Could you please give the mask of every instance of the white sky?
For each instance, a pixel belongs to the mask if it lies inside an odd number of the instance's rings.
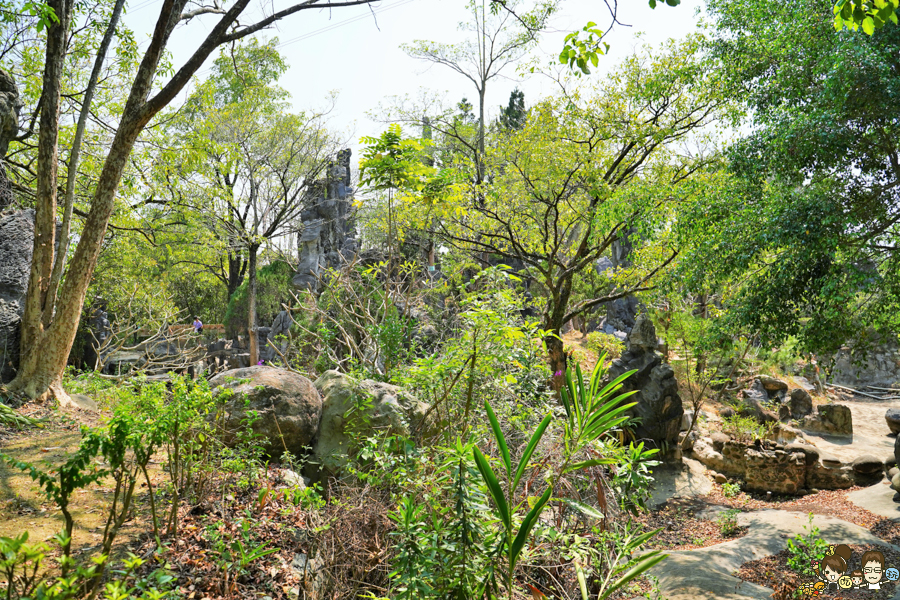
[[[280,50],[291,67],[278,83],[290,92],[296,110],[325,106],[326,95],[332,90],[339,94],[331,119],[331,126],[344,134],[354,152],[355,165],[360,136],[379,134],[385,126],[370,119],[367,114],[392,95],[417,96],[421,87],[442,92],[454,103],[465,97],[477,105],[477,95],[471,82],[446,67],[434,66],[410,58],[399,49],[400,44],[418,39],[450,43],[462,39],[456,25],[467,17],[464,0],[384,0],[373,6],[375,19],[367,7],[302,11],[282,21],[278,26],[256,35],[279,38]],[[655,10],[649,8],[646,0],[623,0],[619,6],[619,20],[632,28],[617,27],[606,39],[612,46],[593,76],[599,76],[643,43],[655,46],[669,38],[680,38],[697,28],[699,0],[682,0],[682,5],[672,8],[660,3]],[[559,54],[566,33],[579,29],[592,20],[603,26],[608,22],[608,11],[602,0],[563,0],[560,10],[551,23],[555,32],[544,35],[536,53],[546,62]],[[511,91],[517,86],[524,91],[527,106],[533,105],[537,98],[553,93],[553,87],[547,78],[535,74],[523,79],[511,68],[503,80],[496,80],[488,89],[486,104],[493,118],[501,105],[506,105]],[[209,15],[193,20],[188,27],[176,29],[170,46],[177,69],[202,39],[216,17]],[[161,0],[144,0],[132,5],[124,20],[135,32],[140,43],[147,39],[156,21]],[[288,5],[286,0],[278,0],[276,8]],[[208,62],[200,72],[201,77],[208,73]]]

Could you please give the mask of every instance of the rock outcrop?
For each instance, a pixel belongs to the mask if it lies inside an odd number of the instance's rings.
[[[7,382],[13,378],[18,367],[19,357],[19,327],[24,310],[24,302],[27,291],[33,247],[35,212],[29,209],[11,214],[0,218],[0,361],[0,381]]]
[[[853,433],[852,418],[852,414],[849,407],[845,405],[832,403],[833,404],[823,404],[816,407],[817,414],[811,414],[798,421],[798,426],[802,429],[817,432],[828,433],[842,435],[849,435]]]
[[[326,178],[313,185],[309,193],[309,207],[301,213],[302,228],[298,240],[298,267],[292,282],[296,287],[313,290],[317,289],[320,271],[329,268],[336,268],[356,254],[358,249],[352,207],[353,192],[350,179],[350,149],[339,151],[336,161],[329,168]]]
[[[648,316],[641,314],[637,318],[627,340],[628,344],[626,352],[612,363],[609,369],[609,378],[613,379],[628,371],[636,369],[635,373],[625,381],[622,391],[638,390],[636,394],[630,397],[627,402],[638,402],[631,412],[642,420],[635,431],[638,439],[651,441],[653,446],[662,447],[667,443],[669,448],[673,448],[677,440],[684,411],[681,398],[678,394],[678,385],[671,367],[663,363],[661,357],[655,352],[658,342],[653,324]]]
[[[280,456],[286,449],[298,457],[305,454],[316,436],[323,409],[322,399],[311,381],[305,377],[285,370],[266,366],[253,366],[223,372],[210,379],[210,387],[220,391],[227,389],[234,395],[226,402],[224,423],[226,443],[235,443],[235,433],[242,427],[248,411],[256,411],[258,417],[251,427],[253,432],[261,436],[264,448],[273,456]]]
[[[862,456],[847,464],[807,444],[793,443],[784,445],[769,441],[765,441],[748,444],[732,440],[701,438],[694,443],[692,456],[710,469],[744,480],[744,488],[750,491],[797,494],[811,488],[826,489],[846,489],[857,485],[866,486],[874,484],[881,479],[884,465],[881,460],[871,456]]]
[[[337,474],[343,468],[355,442],[378,433],[406,434],[417,429],[430,406],[393,385],[371,380],[357,381],[342,373],[331,370],[325,372],[315,383],[316,389],[321,393],[323,400],[322,416],[315,445],[313,449],[313,463],[306,473],[315,480],[326,473]]]

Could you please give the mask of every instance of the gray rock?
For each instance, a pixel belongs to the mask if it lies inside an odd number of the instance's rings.
[[[27,291],[33,247],[35,212],[29,209],[0,218],[0,381],[7,382],[13,378],[18,367],[19,359],[19,327],[24,310],[24,302]]]
[[[234,432],[244,426],[242,422],[250,410],[256,411],[259,417],[252,425],[253,432],[261,436],[263,446],[271,455],[280,456],[286,449],[298,457],[303,454],[315,439],[323,409],[322,400],[311,381],[303,376],[285,370],[267,366],[251,366],[220,373],[210,380],[210,386],[218,390],[230,389],[234,394],[227,402],[224,409],[225,442],[230,444],[235,442]]]
[[[781,390],[787,390],[788,387],[787,383],[777,378],[766,375],[761,375],[756,378],[768,392],[775,392]]]
[[[335,162],[328,167],[326,177],[310,186],[307,203],[310,207],[300,214],[304,227],[298,239],[298,265],[296,274],[291,281],[295,287],[317,290],[320,273],[325,269],[339,267],[356,253],[358,248],[352,216],[353,191],[349,186],[351,150],[347,149],[338,152]]]
[[[313,450],[313,459],[317,465],[308,472],[313,479],[321,477],[324,471],[331,474],[338,474],[346,464],[356,438],[373,435],[377,432],[392,432],[396,434],[408,434],[419,426],[430,406],[392,385],[371,380],[357,381],[339,372],[331,370],[322,374],[315,384],[323,399],[321,419],[316,443]]]
[[[87,395],[81,394],[71,394],[69,397],[73,404],[80,409],[94,412],[98,412],[99,410],[97,403]]]
[[[791,391],[789,405],[792,418],[799,419],[812,413],[812,398],[809,393],[804,389],[798,388]]]
[[[724,475],[720,473],[716,473],[714,478],[716,483],[721,485],[722,484],[727,483],[727,477]]]
[[[0,69],[0,158],[5,158],[9,142],[18,135],[20,110],[23,106],[15,80],[8,72]]]
[[[890,487],[896,492],[900,493],[900,472],[899,472],[893,476],[891,480],[891,484]]]
[[[818,461],[820,453],[818,449],[811,445],[799,443],[790,443],[785,446],[785,452],[800,452],[804,454],[807,467],[808,466],[813,465]]]
[[[897,467],[891,467],[887,472],[887,476],[889,480],[892,480],[900,471]]]
[[[726,434],[721,432],[714,432],[711,436],[711,442],[713,447],[716,451],[721,452],[725,444],[730,441],[730,437]]]
[[[624,354],[610,365],[608,376],[611,380],[628,371],[637,371],[623,383],[622,392],[637,390],[636,394],[629,398],[628,402],[638,403],[630,412],[642,420],[634,432],[638,439],[651,440],[655,446],[662,447],[664,442],[674,448],[680,431],[684,412],[673,370],[668,364],[663,364],[661,358],[655,351],[657,340],[652,321],[646,315],[639,315],[628,339],[628,348]]]
[[[880,473],[883,468],[883,461],[872,455],[863,455],[854,459],[851,464],[852,467],[855,472],[870,475]]]
[[[842,467],[843,465],[842,461],[838,458],[830,454],[822,452],[819,457],[821,462],[824,467],[833,469]]]
[[[304,489],[310,485],[310,481],[309,479],[290,469],[283,469],[281,475],[283,480],[288,486],[296,488]]]
[[[899,434],[895,440],[894,447],[894,465],[900,465],[900,436]]]
[[[885,420],[892,434],[896,434],[900,433],[900,408],[888,408],[885,414]]]
[[[824,404],[818,406],[817,410],[821,418],[830,423],[835,433],[852,434],[852,415],[848,406],[839,404]]]

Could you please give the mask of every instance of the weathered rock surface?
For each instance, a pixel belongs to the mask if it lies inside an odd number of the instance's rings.
[[[771,376],[765,375],[759,375],[757,379],[767,392],[776,392],[780,390],[788,390],[788,384],[781,380]]]
[[[27,291],[33,247],[34,225],[34,211],[29,209],[0,218],[0,362],[0,381],[6,382],[12,379],[18,366],[19,358],[19,327],[24,310],[24,301]]]
[[[843,435],[848,435],[853,433],[852,421],[852,415],[849,407],[841,404],[822,404],[817,407],[817,414],[813,415],[808,415],[798,422],[801,429],[820,432]]]
[[[641,418],[641,424],[634,430],[638,439],[650,440],[659,448],[665,441],[672,448],[677,440],[684,411],[673,369],[667,364],[662,363],[661,357],[655,352],[658,342],[653,324],[649,317],[642,314],[637,317],[634,327],[628,337],[628,347],[621,357],[612,362],[609,369],[609,377],[613,379],[628,371],[636,369],[635,373],[624,382],[622,392],[638,390],[627,402],[637,402],[631,413]]]
[[[0,159],[6,156],[9,142],[18,134],[19,118],[20,111],[23,106],[15,80],[8,72],[0,69]],[[4,208],[1,203],[0,208]]]
[[[234,395],[226,404],[225,411],[226,443],[232,443],[234,439],[233,432],[239,429],[249,410],[258,412],[258,418],[252,425],[253,432],[263,437],[263,447],[274,456],[280,456],[285,449],[297,456],[303,455],[315,438],[322,415],[323,402],[312,382],[305,377],[282,369],[265,366],[252,366],[220,373],[210,380],[210,386],[218,390],[229,389]]]
[[[831,379],[833,383],[859,389],[863,386],[869,385],[889,387],[900,381],[900,346],[894,340],[886,340],[872,348],[868,348],[864,361],[860,362],[860,356],[853,357],[850,348],[842,348],[836,355]]]
[[[900,409],[896,408],[888,408],[885,414],[885,419],[888,426],[892,434],[900,434]]]
[[[355,441],[379,433],[407,434],[418,427],[430,406],[393,385],[371,380],[357,381],[347,375],[331,370],[323,373],[314,385],[323,397],[322,414],[316,443],[313,450],[313,459],[316,463],[308,474],[315,479],[322,476],[321,470],[334,474],[338,473],[344,466]]]
[[[316,290],[320,272],[325,269],[338,267],[358,251],[358,247],[352,215],[353,190],[350,185],[350,149],[345,149],[338,153],[336,162],[329,167],[326,178],[311,186],[309,208],[302,212],[300,218],[303,223],[303,228],[298,238],[298,267],[292,282],[297,287]]]
[[[812,403],[812,398],[806,389],[798,388],[791,391],[789,403],[790,412],[793,419],[800,419],[812,413],[813,404]]]
[[[870,485],[881,479],[883,462],[874,456],[860,457],[849,465],[806,444],[793,443],[783,446],[770,442],[746,444],[730,440],[717,449],[718,443],[708,438],[700,438],[693,445],[693,457],[709,468],[727,475],[743,479],[747,490],[794,494],[810,488],[827,489],[844,489],[859,485]]]

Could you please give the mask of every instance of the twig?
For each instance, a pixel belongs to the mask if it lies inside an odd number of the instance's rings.
[[[831,383],[827,383],[826,386],[828,387],[840,389],[851,392],[855,394],[864,396],[878,400],[896,399],[900,397],[881,397],[871,394],[857,390],[856,389]]]

